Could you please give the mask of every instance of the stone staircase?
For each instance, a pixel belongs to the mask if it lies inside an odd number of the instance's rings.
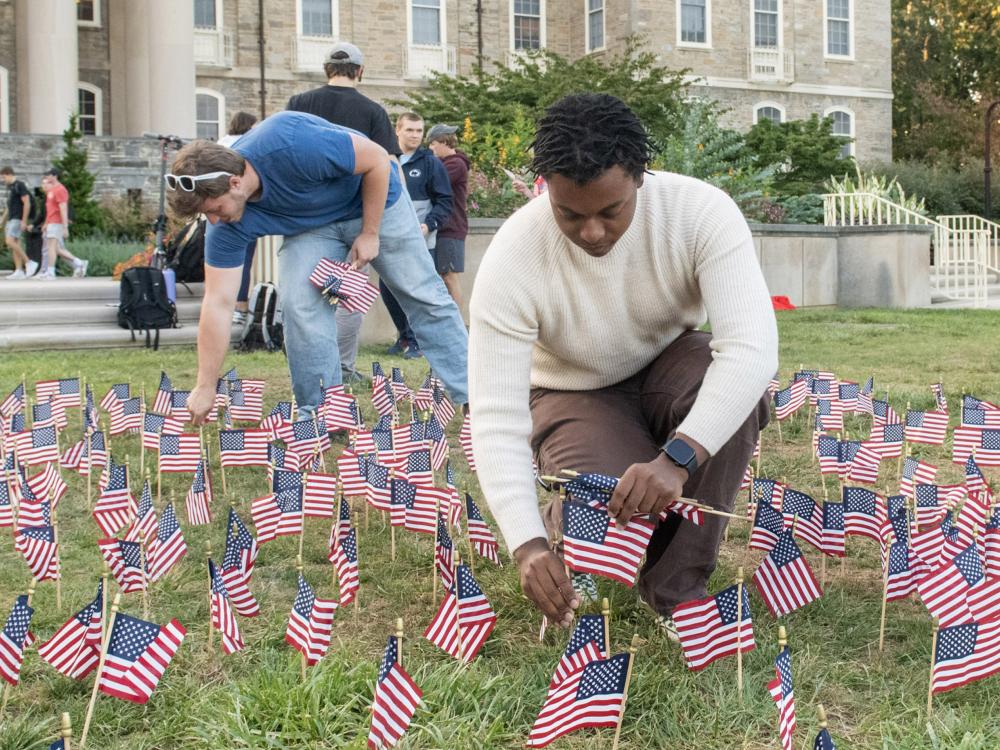
[[[33,280],[13,281],[6,279],[7,272],[0,275],[0,351],[22,351],[141,347],[145,346],[145,336],[138,336],[132,343],[130,332],[117,326],[117,307],[119,296],[119,283],[107,277],[79,279],[62,277],[49,281]],[[160,346],[194,345],[203,289],[203,284],[190,284],[190,291],[180,284],[177,289],[178,328],[161,330]]]
[[[946,286],[939,282],[952,272],[946,268],[931,268],[931,274],[932,290],[931,307],[935,309],[960,308],[966,308],[974,306],[968,301],[952,299],[938,290]],[[986,289],[987,299],[984,307],[988,309],[1000,309],[1000,273],[991,269],[986,271]]]

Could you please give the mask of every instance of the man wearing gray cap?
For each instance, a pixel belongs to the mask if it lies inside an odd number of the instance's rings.
[[[347,42],[338,42],[331,50],[324,64],[324,72],[328,79],[328,84],[294,96],[289,101],[286,109],[316,115],[334,124],[354,129],[384,148],[390,156],[397,158],[401,153],[396,135],[384,107],[357,91],[364,72],[362,51],[356,46]],[[337,310],[338,344],[345,383],[362,377],[354,369],[363,314],[347,311],[341,308]]]

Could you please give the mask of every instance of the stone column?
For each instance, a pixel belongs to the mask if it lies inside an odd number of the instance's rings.
[[[76,4],[73,0],[18,0],[16,8],[16,44],[18,63],[18,96],[19,130],[26,133],[49,134],[62,133],[68,125],[70,114],[78,111],[78,50]]]
[[[109,9],[107,22],[109,31],[109,53],[111,72],[111,118],[112,134],[134,136],[150,130],[149,101],[150,93],[149,60],[148,50],[149,42],[148,22],[146,16],[147,0],[109,0]]]
[[[193,56],[194,23],[193,22],[193,2],[166,2],[154,0],[147,5],[147,25],[149,37],[150,123],[153,130],[192,139],[195,134],[195,67]]]

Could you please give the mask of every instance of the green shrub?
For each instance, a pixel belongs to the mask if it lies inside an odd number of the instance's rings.
[[[66,188],[70,197],[70,211],[72,218],[71,235],[75,233],[81,237],[91,235],[101,229],[102,213],[93,199],[92,194],[95,178],[87,168],[88,152],[80,143],[83,136],[78,127],[78,116],[72,113],[68,128],[61,135],[66,146],[63,155],[53,162],[53,167],[60,171],[60,181]]]
[[[818,194],[782,196],[777,199],[777,203],[781,208],[783,212],[781,223],[790,224],[822,224],[824,220],[823,201],[822,196]]]
[[[883,198],[916,213],[924,215],[928,214],[923,199],[918,195],[909,194],[896,178],[862,171],[860,167],[855,166],[855,175],[844,174],[842,178],[832,177],[827,181],[826,188],[827,192],[845,194],[868,194]]]
[[[808,120],[794,120],[776,124],[770,120],[764,119],[755,124],[745,137],[747,151],[754,156],[760,166],[774,166],[776,170],[773,181],[775,190],[782,195],[804,195],[821,191],[824,182],[833,175],[841,175],[852,169],[853,159],[840,156],[845,139],[832,134],[832,121],[828,118],[821,119],[814,114]]]
[[[943,165],[937,165],[916,161],[902,161],[889,164],[879,163],[865,164],[865,170],[873,174],[896,180],[908,193],[920,196],[925,202],[928,215],[933,216],[957,214],[971,214],[982,215],[984,206],[983,159],[972,159],[958,169]],[[1000,184],[995,184],[992,193],[992,215],[995,221],[1000,214]],[[1000,183],[1000,177],[994,181]]]
[[[468,216],[479,218],[506,218],[519,208],[526,203],[527,199],[514,190],[509,179],[504,175],[497,177],[491,177],[481,171],[471,171],[469,177],[469,191],[467,203]]]
[[[70,251],[76,256],[89,261],[88,276],[111,276],[115,265],[125,260],[143,249],[144,243],[140,241],[122,242],[110,238],[98,236],[84,238],[70,241],[67,246]]]
[[[104,196],[99,205],[102,216],[103,235],[108,238],[115,238],[125,241],[144,241],[150,232],[155,216],[155,211],[150,206],[128,196],[116,196],[112,197]]]

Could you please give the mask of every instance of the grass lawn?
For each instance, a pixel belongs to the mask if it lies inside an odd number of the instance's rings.
[[[187,637],[146,707],[100,695],[87,747],[109,750],[196,748],[363,748],[367,736],[372,688],[385,643],[397,615],[405,621],[404,664],[424,692],[424,702],[401,748],[520,748],[542,702],[567,635],[553,630],[538,643],[539,617],[520,594],[516,570],[476,560],[476,575],[499,616],[497,628],[474,663],[464,667],[419,637],[431,617],[432,539],[400,532],[396,560],[389,561],[389,531],[374,512],[368,529],[360,521],[361,608],[338,613],[330,654],[301,681],[298,654],[282,641],[295,590],[297,538],[284,537],[262,546],[251,586],[263,608],[260,618],[239,620],[248,648],[230,657],[207,645],[209,606],[204,550],[207,541],[220,556],[225,540],[226,501],[232,501],[248,525],[250,500],[266,492],[266,473],[258,468],[227,471],[229,495],[223,499],[217,470],[215,518],[211,526],[187,527],[182,502],[192,477],[165,474],[163,503],[175,498],[190,553],[174,572],[151,588],[151,619],[162,624],[176,617],[188,628]],[[795,748],[812,748],[818,702],[828,709],[831,733],[840,748],[986,748],[1000,745],[1000,679],[986,680],[937,697],[932,718],[925,713],[931,642],[929,615],[916,599],[889,604],[885,653],[877,652],[882,579],[875,542],[851,536],[847,565],[829,564],[825,597],[785,619],[791,645],[798,714]],[[782,382],[801,364],[861,382],[874,374],[877,395],[888,393],[895,410],[932,407],[931,383],[943,377],[953,416],[965,390],[985,399],[999,400],[997,314],[967,311],[797,311],[779,314]],[[678,648],[662,636],[632,590],[601,580],[599,590],[612,601],[612,650],[624,650],[634,632],[645,639],[635,665],[621,741],[621,748],[777,748],[777,713],[765,687],[772,677],[778,627],[754,591],[751,601],[758,649],[745,658],[745,695],[737,695],[734,659],[717,662],[699,674],[686,671]],[[83,374],[100,400],[110,384],[127,380],[151,395],[164,368],[179,389],[192,386],[196,370],[192,350],[9,354],[0,361],[0,399],[26,374],[27,381]],[[70,711],[78,738],[93,680],[70,682],[30,650],[0,726],[0,750],[44,749],[57,736],[59,712]],[[43,640],[93,597],[101,565],[82,478],[65,471],[71,490],[59,507],[64,609],[56,612],[54,584],[40,585],[32,631]],[[810,460],[810,432],[803,413],[782,426],[782,442],[773,424],[763,435],[762,471],[818,498],[823,494],[818,466]],[[321,598],[337,595],[326,553],[329,523],[309,518],[304,542],[305,576]],[[265,408],[290,395],[287,372],[281,355],[230,355],[243,377],[266,377]],[[746,551],[747,525],[735,521],[710,587],[713,592],[731,583],[738,565],[751,575],[762,553]],[[25,590],[30,576],[9,535],[0,544],[0,616],[5,618],[14,597]],[[555,742],[554,748],[610,748],[613,730],[586,730]],[[941,448],[915,446],[914,454],[940,467],[939,482],[960,481],[960,471]],[[114,458],[139,466],[137,437],[113,439]],[[889,461],[880,478],[879,491],[896,491],[896,461]],[[403,369],[412,388],[420,384],[427,365],[406,362]],[[480,495],[458,450],[459,481]],[[867,435],[870,418],[850,417],[849,433]],[[140,596],[128,596],[123,611],[141,616]],[[75,412],[63,447],[79,436]],[[820,555],[805,545],[814,570]],[[450,429],[457,447],[457,418]],[[381,356],[384,365],[405,363]],[[377,353],[366,351],[364,365]]]

